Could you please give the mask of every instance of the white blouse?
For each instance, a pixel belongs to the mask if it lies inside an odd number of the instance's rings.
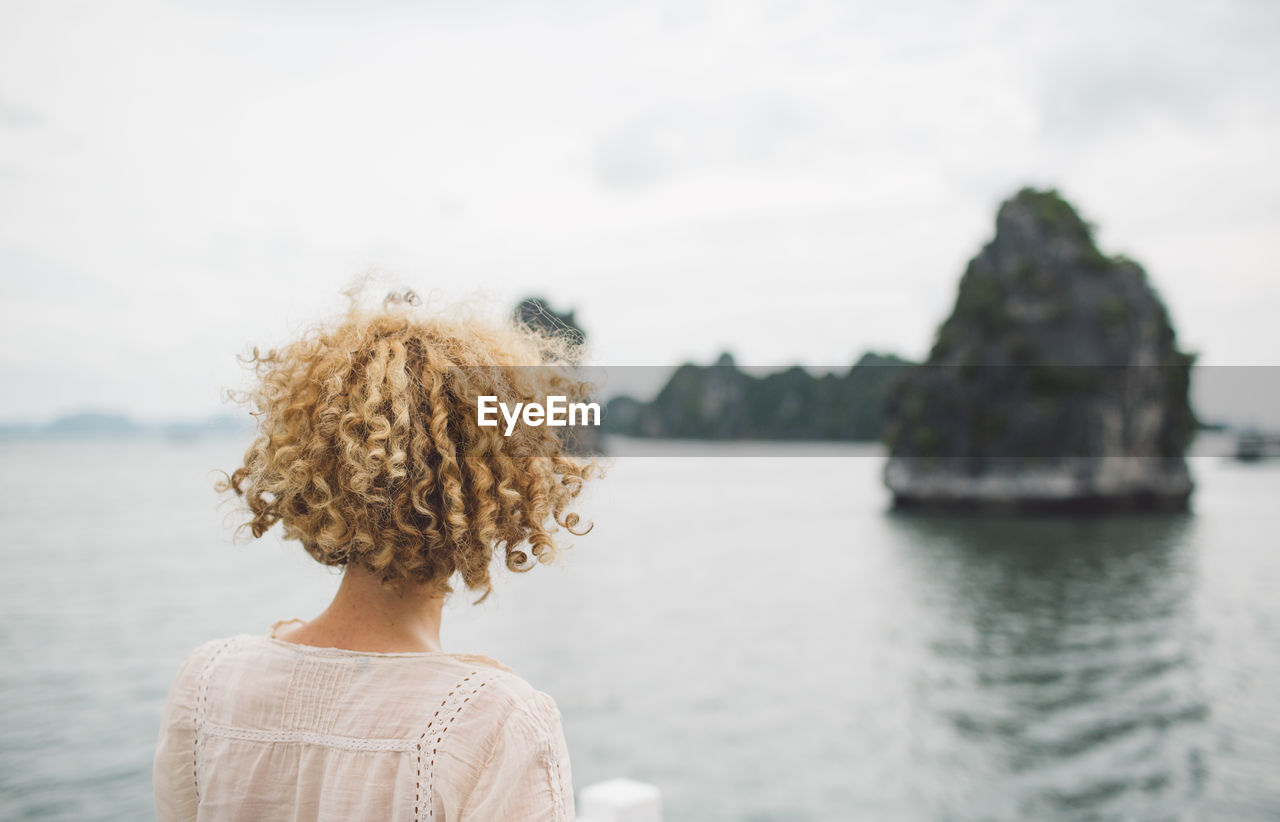
[[[273,637],[244,635],[208,642],[186,656],[166,703],[154,764],[155,803],[159,820],[246,821],[447,820],[451,822],[563,822],[575,818],[570,767],[559,713],[552,699],[497,662],[484,656],[441,652],[377,653],[299,645]]]

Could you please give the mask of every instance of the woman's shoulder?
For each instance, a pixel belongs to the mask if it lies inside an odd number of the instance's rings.
[[[212,663],[225,654],[237,644],[250,637],[246,635],[224,637],[209,640],[188,651],[181,660],[176,678],[179,682],[196,677]]]
[[[496,671],[520,678],[518,673],[497,660],[485,655],[476,653],[447,653],[446,655],[466,665],[478,666],[489,671]]]
[[[571,767],[560,714],[552,697],[532,686],[528,681],[504,666],[477,670],[477,675],[493,677],[472,693],[473,715],[460,724],[462,735],[451,742],[443,732],[435,740],[447,744],[441,791],[447,805],[462,808],[466,818],[502,819],[524,814],[529,808],[554,809],[553,819],[573,819],[573,807]]]
[[[490,709],[506,714],[519,711],[543,714],[556,711],[555,702],[549,694],[539,690],[515,670],[489,656],[473,653],[455,653],[448,656],[462,664],[477,687],[482,687],[488,692]]]

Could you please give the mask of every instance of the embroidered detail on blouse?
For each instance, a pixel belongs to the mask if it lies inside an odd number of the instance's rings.
[[[555,819],[559,820],[567,818],[563,794],[565,787],[561,769],[560,759],[552,743],[553,735],[544,716],[526,709],[522,710],[536,724],[540,732],[539,736],[542,741],[541,752],[546,758],[549,765],[547,773],[550,790],[555,804]]]
[[[422,779],[424,748],[430,744],[431,752],[427,767],[426,795],[427,819],[434,819],[434,804],[432,800],[437,758],[447,731],[473,695],[477,694],[486,682],[472,679],[478,676],[478,671],[472,670],[469,675],[458,682],[442,701],[417,743],[416,750],[416,764],[417,780],[415,800],[415,820],[421,820],[424,796]]]
[[[545,751],[551,764],[553,782],[551,789],[555,804],[557,819],[568,818],[564,807],[563,794],[564,786],[561,771],[560,761],[550,741],[551,737],[551,732],[544,721],[540,719],[539,723],[543,729],[544,739],[546,739]]]
[[[417,744],[414,740],[397,738],[368,738],[350,737],[305,731],[269,731],[228,726],[214,723],[206,723],[204,727],[205,735],[249,741],[309,744],[344,750],[403,752],[413,751]]]
[[[354,664],[335,664],[332,659],[321,657],[305,657],[296,662],[285,694],[280,727],[286,730],[313,730],[321,735],[331,733],[337,720],[340,706],[345,703],[353,675]]]
[[[194,721],[194,733],[192,746],[193,754],[193,782],[195,796],[198,804],[200,795],[200,788],[201,742],[207,714],[209,683],[212,671],[220,657],[231,647],[239,642],[239,637],[231,637],[217,646],[201,669],[198,682],[196,711]]]

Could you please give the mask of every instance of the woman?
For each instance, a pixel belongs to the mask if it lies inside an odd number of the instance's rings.
[[[283,349],[252,355],[257,381],[249,395],[260,427],[242,465],[218,485],[244,499],[255,538],[278,523],[320,563],[344,568],[342,583],[327,610],[308,622],[281,621],[266,635],[225,638],[200,646],[185,659],[169,694],[155,758],[154,787],[159,820],[572,820],[574,813],[570,768],[556,704],[509,669],[484,656],[444,652],[440,642],[441,608],[454,576],[483,599],[491,591],[490,564],[496,553],[512,571],[555,561],[557,525],[577,535],[578,515],[565,511],[596,466],[564,453],[555,426],[480,426],[476,398],[496,397],[499,402],[541,402],[551,394],[583,399],[588,386],[572,378],[572,341],[515,325],[490,324],[463,314],[426,314],[407,291],[366,312],[355,304],[337,324],[318,327]]]

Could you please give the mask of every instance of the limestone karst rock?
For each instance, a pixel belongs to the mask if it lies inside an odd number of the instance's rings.
[[[927,362],[904,371],[892,389],[886,407],[885,439],[890,450],[883,477],[898,507],[1102,510],[1121,508],[1184,509],[1194,487],[1183,455],[1197,424],[1188,401],[1189,373],[1195,355],[1180,352],[1168,313],[1141,266],[1125,257],[1105,257],[1095,245],[1090,227],[1056,191],[1023,190],[999,207],[995,237],[970,262],[960,282],[953,312],[941,325]]]

